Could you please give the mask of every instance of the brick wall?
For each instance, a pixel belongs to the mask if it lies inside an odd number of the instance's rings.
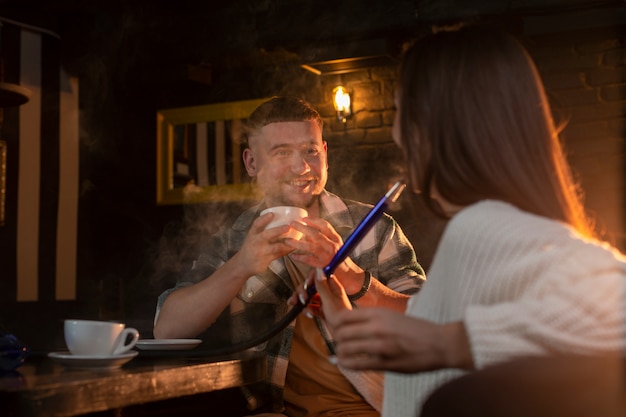
[[[324,102],[317,105],[325,120],[325,131],[324,135],[329,147],[329,188],[344,196],[366,202],[375,203],[397,179],[401,177],[404,161],[403,156],[391,137],[391,129],[395,113],[393,99],[396,86],[396,66],[387,66],[338,75],[322,76],[320,87],[323,91]],[[420,197],[406,190],[396,204],[390,206],[389,211],[400,224],[414,246],[422,267],[429,269],[436,246],[445,225],[443,220],[435,217],[425,208]],[[339,84],[346,86],[351,93],[353,104],[353,116],[344,124],[338,121],[332,103],[332,89]]]
[[[294,2],[259,2],[258,10],[236,9],[237,13],[206,13],[192,12],[193,20],[185,9],[160,14],[157,6],[134,13],[132,7],[116,9],[123,18],[109,12],[71,13],[62,26],[63,52],[67,67],[80,76],[81,114],[80,232],[78,276],[79,300],[76,316],[88,317],[95,308],[102,319],[122,318],[146,322],[145,335],[149,335],[156,297],[163,288],[153,287],[153,251],[166,226],[183,215],[183,206],[155,207],[155,112],[159,109],[291,94],[305,97],[318,107],[326,120],[325,137],[329,145],[329,189],[350,198],[374,203],[397,177],[404,158],[391,140],[395,67],[379,67],[341,75],[317,76],[301,68],[298,55],[277,46],[282,42],[302,47],[322,36],[345,47],[349,42],[342,43],[342,23],[349,20],[348,30],[365,29],[383,37],[396,25],[409,31],[415,24],[470,15],[489,14],[498,19],[525,12],[523,31],[530,37],[531,52],[537,61],[558,117],[570,119],[563,135],[571,160],[587,195],[587,204],[609,236],[624,251],[623,157],[625,92],[624,67],[624,8],[606,9],[598,2],[583,0],[531,0],[468,2],[457,0],[393,1],[378,5],[351,0],[314,15],[293,13],[271,25],[270,16],[284,3],[295,8]],[[444,222],[431,216],[416,196],[407,191],[390,210],[414,244],[421,264],[429,268]],[[7,304],[4,309],[17,318],[15,332],[29,342],[49,343],[51,339],[33,325],[43,313],[51,317],[49,306],[24,306],[24,314],[15,315],[14,305]],[[340,83],[352,90],[354,116],[344,125],[335,120],[331,102],[332,87]],[[214,64],[209,85],[188,79],[186,69],[197,60]],[[23,8],[28,23],[37,23],[37,8]],[[205,31],[226,26],[227,36],[208,36]],[[575,10],[583,3],[599,3],[594,9]],[[234,59],[248,51],[250,59]]]
[[[610,24],[605,27],[580,30],[559,31],[557,26],[551,28],[550,33],[526,33],[527,45],[544,81],[557,123],[566,123],[562,136],[571,164],[586,197],[586,205],[591,215],[596,218],[598,229],[602,236],[620,248],[624,248],[624,124],[626,101],[626,74],[624,70],[626,38],[618,26]],[[324,135],[329,145],[329,189],[351,198],[375,202],[399,174],[403,160],[391,137],[394,109],[395,67],[380,67],[338,75],[321,75],[315,91],[310,96],[319,98],[318,106],[326,122]],[[428,268],[444,223],[426,212],[419,199],[405,192],[398,206],[392,207],[392,212],[414,243],[421,262]],[[346,86],[352,92],[353,116],[344,124],[337,121],[331,102],[331,91],[338,84]]]
[[[404,163],[403,156],[393,141],[391,134],[391,129],[395,112],[393,98],[396,81],[396,67],[391,65],[335,75],[321,75],[314,91],[307,92],[306,97],[320,98],[312,102],[319,110],[325,120],[324,137],[329,147],[329,176],[328,189],[345,197],[374,204],[396,180],[400,178]],[[420,197],[406,190],[396,204],[391,205],[389,211],[402,226],[405,232],[414,245],[420,262],[426,269],[430,266],[440,235],[445,225],[444,221],[433,216],[424,206]],[[338,120],[332,104],[332,89],[338,85],[343,85],[351,92],[352,102],[352,115],[345,124]]]
[[[586,205],[591,215],[596,216],[598,231],[615,244],[624,249],[624,125],[626,105],[626,74],[624,65],[626,61],[626,37],[615,26],[553,34],[532,37],[531,53],[536,61],[550,96],[556,120],[567,122],[562,135],[570,161],[586,196]]]

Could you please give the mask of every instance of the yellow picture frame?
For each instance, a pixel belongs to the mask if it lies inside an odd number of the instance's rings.
[[[167,109],[157,111],[157,163],[156,184],[157,190],[156,201],[157,205],[170,205],[209,202],[221,202],[250,200],[259,198],[258,190],[251,183],[241,183],[201,186],[196,185],[181,187],[174,187],[174,175],[175,129],[181,126],[209,122],[242,120],[248,117],[257,106],[268,100],[268,98],[258,99]]]

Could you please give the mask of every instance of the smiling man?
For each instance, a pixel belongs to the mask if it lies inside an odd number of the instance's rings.
[[[257,183],[264,193],[265,202],[268,206],[279,205],[287,205],[305,208],[314,215],[318,215],[318,198],[324,189],[327,181],[327,145],[322,139],[322,126],[318,120],[273,122],[250,132],[248,139],[248,146],[243,153],[243,158],[248,174],[256,179]]]
[[[327,145],[322,136],[323,122],[318,112],[308,103],[298,98],[276,97],[260,105],[246,121],[243,160],[248,174],[255,179],[264,196],[260,203],[235,217],[207,240],[198,258],[174,288],[167,290],[159,297],[155,319],[154,337],[161,338],[213,337],[212,330],[225,327],[215,324],[226,320],[231,343],[244,342],[266,330],[284,317],[289,307],[287,301],[297,286],[301,285],[314,268],[326,266],[342,245],[344,240],[373,206],[342,198],[327,191]],[[284,330],[255,349],[266,353],[268,360],[268,381],[261,391],[245,390],[254,413],[264,411],[290,416],[379,416],[382,395],[382,374],[373,372],[346,372],[329,363],[328,357],[334,354],[334,341],[321,320],[300,315]],[[417,292],[425,278],[412,246],[396,222],[385,214],[369,234],[335,271],[355,306],[377,306],[382,293],[404,298]],[[265,230],[274,214],[259,215],[264,208],[285,205],[307,209],[308,215],[302,222]],[[284,237],[292,228],[302,232],[303,236],[298,242]]]

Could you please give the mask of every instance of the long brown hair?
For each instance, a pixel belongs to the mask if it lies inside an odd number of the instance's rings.
[[[594,235],[593,228],[585,214],[577,186],[563,152],[542,83],[533,61],[521,43],[514,36],[490,27],[473,25],[431,34],[417,40],[406,49],[400,69],[398,96],[401,146],[407,154],[409,175],[412,186],[421,190],[427,205],[436,213],[441,213],[429,197],[433,184],[441,196],[452,204],[463,206],[485,199],[495,199],[508,202],[526,211],[568,223],[587,236]]]

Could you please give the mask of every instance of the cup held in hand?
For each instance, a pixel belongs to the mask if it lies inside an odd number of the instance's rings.
[[[303,218],[308,216],[308,212],[302,208],[290,206],[275,206],[264,210],[259,214],[263,215],[270,212],[274,213],[274,219],[266,226],[265,230],[284,225],[288,225],[292,222],[301,220]],[[301,238],[303,234],[296,230],[292,229],[283,236],[286,238],[291,238],[297,240]]]

